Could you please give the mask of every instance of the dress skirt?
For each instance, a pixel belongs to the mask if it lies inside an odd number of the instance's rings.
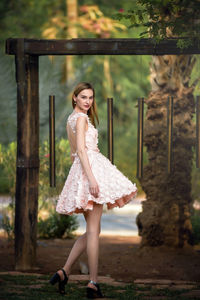
[[[89,183],[86,175],[83,169],[79,158],[77,154],[71,167],[66,181],[62,191],[57,202],[56,211],[61,214],[71,215],[74,213],[81,213],[88,210],[92,210],[94,203],[102,204],[106,204],[108,209],[111,209],[115,207],[122,207],[135,197],[137,194],[137,189],[136,184],[134,184],[124,175],[119,171],[117,167],[110,162],[111,161],[98,151],[91,150],[87,150],[87,153],[90,165],[99,187],[99,193],[97,198],[90,194],[89,189]]]

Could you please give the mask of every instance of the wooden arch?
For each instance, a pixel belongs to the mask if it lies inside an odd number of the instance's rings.
[[[16,199],[15,222],[15,268],[18,270],[25,270],[33,268],[36,262],[37,222],[38,198],[39,157],[39,86],[38,73],[39,69],[38,58],[42,55],[162,55],[199,54],[200,50],[197,43],[185,49],[181,49],[177,47],[177,38],[163,40],[159,44],[155,44],[154,39],[82,39],[60,40],[20,39],[7,39],[6,44],[6,53],[10,55],[15,55],[17,91],[17,158],[16,162],[17,166],[16,177]]]

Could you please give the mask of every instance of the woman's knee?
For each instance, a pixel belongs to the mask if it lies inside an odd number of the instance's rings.
[[[98,229],[87,229],[86,231],[87,233],[87,237],[88,235],[99,236],[100,232],[100,230]]]
[[[93,235],[99,236],[99,235],[101,231],[101,226],[100,225],[96,226],[95,227],[93,223],[93,226],[89,227],[91,226],[87,226],[86,232],[87,234],[88,236],[88,234]]]

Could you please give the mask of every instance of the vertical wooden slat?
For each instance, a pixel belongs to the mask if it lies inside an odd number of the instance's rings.
[[[168,97],[167,104],[167,172],[169,175],[172,171],[172,163],[173,159],[172,155],[173,143],[173,97],[171,96],[172,97]]]
[[[108,157],[113,164],[114,161],[114,155],[113,148],[114,150],[113,143],[113,98],[107,98],[107,123],[108,141]]]
[[[16,70],[17,94],[17,159],[16,182],[16,194],[15,217],[15,266],[16,270],[26,270],[34,267],[36,259],[37,218],[38,198],[38,187],[39,165],[39,109],[38,78],[38,56],[32,56],[24,55],[24,39],[17,39]]]
[[[142,178],[143,174],[143,127],[144,109],[144,98],[138,98],[138,122],[137,139],[137,174],[137,178]]]
[[[55,166],[55,97],[54,95],[50,95],[49,98],[49,139],[50,157],[50,170],[49,168],[50,174],[49,172],[50,178],[50,185],[51,187],[55,187],[56,185]]]
[[[200,168],[200,96],[198,96],[200,95],[196,96],[196,167],[199,168]]]

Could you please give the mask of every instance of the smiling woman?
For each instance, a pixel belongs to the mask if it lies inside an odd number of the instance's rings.
[[[61,294],[65,293],[65,284],[67,283],[71,268],[74,263],[83,251],[87,249],[90,276],[90,280],[87,287],[87,294],[88,298],[104,297],[97,282],[99,243],[99,236],[101,224],[101,219],[103,208],[103,204],[106,204],[108,209],[116,207],[122,207],[130,201],[137,193],[137,187],[112,164],[105,156],[101,154],[98,145],[98,131],[95,127],[94,117],[98,120],[95,101],[95,92],[90,83],[80,83],[75,89],[72,98],[73,112],[69,115],[66,128],[71,149],[71,157],[73,162],[66,181],[57,203],[56,211],[61,214],[68,215],[75,213],[83,213],[86,223],[86,232],[77,239],[63,268],[53,275],[50,281],[52,284],[59,283],[59,290]]]

